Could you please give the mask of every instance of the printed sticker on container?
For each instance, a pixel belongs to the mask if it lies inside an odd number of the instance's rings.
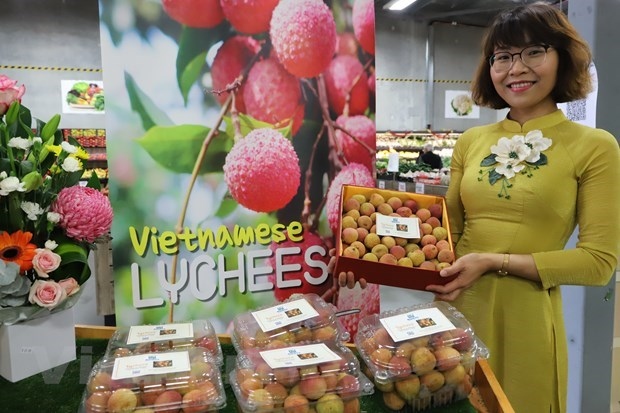
[[[376,233],[381,236],[390,236],[411,239],[415,239],[420,238],[420,230],[419,219],[415,217],[403,217],[389,216],[377,213],[376,216]]]
[[[427,308],[413,311],[381,319],[380,321],[396,343],[405,340],[425,336],[439,332],[456,329],[456,328],[450,320],[437,308]]]
[[[179,323],[177,324],[153,325],[143,325],[130,327],[127,340],[127,345],[148,342],[193,338],[193,323]]]
[[[331,350],[323,343],[300,346],[296,346],[270,350],[263,351],[259,352],[261,356],[272,369],[287,367],[294,367],[311,365],[334,361],[341,360],[341,357]]]
[[[190,361],[188,351],[182,352],[158,353],[149,353],[141,355],[117,358],[114,363],[112,379],[117,380],[138,377],[148,375],[160,375],[179,372],[190,371]]]
[[[298,322],[300,322],[318,316],[319,314],[306,299],[300,299],[282,303],[275,306],[265,309],[253,312],[251,313],[264,333],[270,331]]]

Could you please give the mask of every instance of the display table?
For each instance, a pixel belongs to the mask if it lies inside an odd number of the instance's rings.
[[[12,383],[0,377],[0,405],[3,411],[13,411],[23,413],[46,411],[58,413],[73,413],[77,412],[88,377],[93,365],[104,354],[109,339],[115,331],[114,327],[85,326],[77,325],[76,329],[77,345],[77,359],[67,364],[20,381],[16,383]],[[485,359],[477,362],[475,376],[475,387],[469,400],[466,399],[445,407],[426,410],[425,413],[474,413],[478,412],[501,413],[515,413]],[[381,400],[380,392],[361,398],[361,412],[381,412],[385,410]],[[230,362],[234,363],[234,350],[229,335],[218,335],[225,356],[224,371],[231,370],[225,366]],[[227,380],[224,380],[228,404],[220,413],[232,413],[237,412],[235,399]],[[351,349],[355,352],[355,346],[351,345]]]

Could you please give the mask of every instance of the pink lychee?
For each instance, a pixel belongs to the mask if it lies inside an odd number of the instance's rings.
[[[334,178],[329,187],[326,200],[326,211],[329,225],[333,233],[337,233],[338,229],[338,224],[341,217],[340,203],[341,191],[343,185],[353,185],[371,187],[375,187],[375,181],[369,169],[364,165],[357,163],[350,163],[341,170]]]
[[[285,206],[295,195],[300,184],[300,173],[299,160],[291,142],[275,129],[261,128],[252,131],[244,138],[236,143],[227,156],[223,167],[225,180],[232,196],[237,202],[245,207],[258,212],[269,212],[277,210]]]
[[[284,127],[292,123],[292,133],[295,134],[299,129],[303,120],[304,107],[299,79],[287,72],[277,59],[270,57],[255,64],[249,72],[243,93],[243,98],[247,114],[257,119],[274,125],[278,127]]]
[[[211,72],[212,81],[214,90],[221,91],[225,89],[227,85],[231,84],[242,72],[259,50],[260,46],[254,38],[247,36],[241,36],[237,35],[230,38],[219,48],[213,61]],[[244,113],[246,112],[243,96],[244,83],[240,87],[236,95],[235,106],[238,111]],[[215,97],[222,105],[228,96],[228,93],[215,94]]]
[[[309,282],[306,277],[314,281],[320,280],[326,276],[329,259],[328,248],[322,238],[314,232],[304,231],[302,241],[298,242],[291,241],[287,235],[287,240],[279,243],[272,243],[269,248],[274,254],[267,259],[267,263],[274,269],[274,273],[268,276],[269,281],[274,284],[274,296],[279,301],[283,301],[288,298],[292,294],[299,293],[303,294],[314,293],[320,296],[326,292],[331,286],[330,278],[318,285],[314,285]],[[282,263],[288,268],[294,265],[299,266],[297,271],[286,271],[283,275],[283,279],[288,282],[294,280],[299,280],[299,285],[293,287],[281,288],[277,286],[275,269],[277,265],[275,255],[277,250],[284,248],[299,248],[299,253],[295,254],[285,253],[279,265]],[[322,269],[318,262],[323,262],[326,266]],[[305,258],[308,254],[310,261]]]
[[[349,55],[337,55],[330,63],[324,73],[329,105],[332,111],[339,115],[343,113],[348,96],[351,96],[348,105],[348,115],[357,115],[362,114],[369,108],[369,97],[368,80],[367,75],[362,65],[358,59]]]
[[[274,10],[270,25],[270,37],[279,60],[288,71],[298,77],[305,78],[315,77],[324,71],[335,53],[337,37],[335,21],[330,8],[321,0],[282,0]]]
[[[359,320],[369,315],[380,313],[380,298],[379,285],[368,283],[366,288],[363,289],[357,285],[353,289],[345,288],[340,288],[338,295],[337,307],[339,311],[351,309],[360,309],[359,313],[352,314],[340,317],[339,319],[345,329],[349,332],[351,341],[354,339],[357,332]]]
[[[225,17],[238,32],[249,34],[256,34],[268,31],[272,13],[279,0],[220,0],[221,6]]]
[[[374,156],[374,152],[376,148],[376,130],[374,121],[364,115],[346,116],[342,115],[337,118],[336,124],[345,130],[336,130],[336,139],[342,147],[345,156],[348,161],[362,164],[366,166],[369,170],[373,170]]]
[[[373,55],[375,54],[375,19],[374,0],[356,0],[354,4],[353,4],[352,17],[354,32],[360,44],[365,51]]]
[[[189,27],[198,28],[212,28],[218,25],[223,21],[224,17],[219,0],[162,0],[163,10],[174,20]]]

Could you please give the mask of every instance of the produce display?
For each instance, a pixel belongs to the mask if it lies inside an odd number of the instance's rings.
[[[84,81],[80,81],[73,84],[71,88],[67,93],[66,100],[69,106],[76,108],[86,108],[95,109],[102,112],[105,108],[104,89],[96,83],[88,83]]]
[[[117,328],[109,341],[106,352],[106,358],[123,357],[140,354],[185,349],[193,346],[204,350],[220,365],[223,361],[223,353],[214,328],[208,320],[194,320],[190,322],[159,325],[143,325]]]
[[[335,306],[327,302],[317,295],[318,294],[293,294],[287,299],[273,306],[265,306],[252,311],[237,315],[233,321],[232,343],[237,351],[254,348],[261,349],[271,349],[297,343],[324,342],[346,342],[349,338],[349,334],[341,325],[336,317]]]
[[[390,285],[401,286],[396,278],[415,274],[423,276],[426,271],[427,280],[417,280],[444,284],[450,279],[437,276],[440,270],[451,265],[455,259],[444,201],[442,197],[416,194],[347,185],[343,187],[341,202],[342,213],[337,244],[337,254],[336,273],[349,270],[371,282]],[[412,287],[422,289],[428,284],[423,283]]]
[[[317,413],[360,413],[360,396],[372,394],[374,390],[371,381],[361,372],[358,358],[346,347],[334,342],[299,345],[290,345],[270,350],[249,349],[238,353],[235,369],[230,373],[230,383],[242,412],[282,412],[289,413],[313,411]]]
[[[488,350],[475,335],[470,324],[461,313],[445,302],[433,302],[384,312],[363,318],[360,322],[355,340],[357,347],[367,369],[367,374],[373,379],[375,386],[382,393],[384,405],[392,411],[419,411],[431,407],[439,407],[468,397],[473,387],[473,377],[476,359],[488,357]]]
[[[201,347],[191,347],[181,351],[176,350],[154,353],[148,353],[116,358],[104,358],[95,365],[88,379],[79,412],[92,413],[172,412],[193,413],[216,411],[226,406],[226,397],[221,376],[217,362]]]

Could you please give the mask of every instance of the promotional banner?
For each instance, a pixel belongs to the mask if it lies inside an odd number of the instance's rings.
[[[266,0],[262,1],[208,0],[164,0],[160,2],[108,1],[100,1],[102,57],[106,100],[106,121],[111,200],[116,214],[112,232],[116,317],[118,326],[209,319],[218,332],[226,332],[236,314],[277,303],[295,293],[315,293],[338,306],[338,310],[357,309],[354,313],[340,318],[354,334],[359,317],[379,311],[379,286],[338,288],[328,266],[340,215],[340,187],[344,184],[374,186],[375,139],[374,108],[374,2],[370,0]]]

